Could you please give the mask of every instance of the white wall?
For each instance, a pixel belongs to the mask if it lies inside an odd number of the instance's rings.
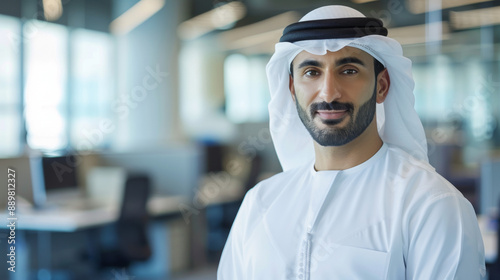
[[[115,114],[116,128],[114,132],[113,150],[133,150],[146,147],[151,148],[163,147],[170,143],[185,139],[179,127],[178,96],[178,61],[179,43],[176,33],[178,23],[184,19],[187,2],[180,0],[166,0],[163,8],[150,18],[127,34],[117,37],[117,52],[116,56],[117,64],[117,90],[113,110]],[[135,4],[138,0],[115,0],[114,13],[118,16]]]
[[[179,59],[180,63],[179,71],[180,75],[180,98],[181,102],[180,113],[182,120],[182,124],[187,134],[191,137],[200,140],[212,140],[218,142],[230,142],[235,136],[236,129],[234,124],[230,123],[223,110],[225,100],[224,89],[224,61],[226,54],[222,51],[216,39],[212,36],[207,36],[190,41],[184,42],[181,50]]]

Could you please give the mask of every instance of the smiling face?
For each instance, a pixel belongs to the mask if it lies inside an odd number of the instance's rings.
[[[346,47],[336,52],[328,52],[324,55],[314,55],[304,51],[298,54],[293,61],[292,74],[290,78],[290,90],[295,101],[300,118],[315,141],[322,146],[339,146],[347,144],[359,136],[371,125],[377,125],[374,121],[376,102],[381,103],[385,99],[389,86],[389,79],[386,69],[375,77],[374,59],[370,54],[356,48]]]

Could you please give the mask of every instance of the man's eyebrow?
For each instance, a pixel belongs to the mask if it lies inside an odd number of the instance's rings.
[[[353,63],[356,64],[360,64],[361,66],[365,66],[365,63],[361,60],[359,58],[353,57],[345,57],[336,61],[335,63],[337,67],[342,65],[345,64]]]
[[[335,64],[337,67],[342,65],[351,63],[358,64],[365,67],[365,63],[363,61],[356,57],[345,57],[336,61]],[[298,69],[309,66],[320,67],[324,66],[323,65],[322,63],[316,60],[310,59],[309,59],[302,62],[298,65]]]
[[[308,66],[310,66],[321,67],[322,65],[323,64],[316,60],[306,60],[302,62],[298,65],[298,69]]]

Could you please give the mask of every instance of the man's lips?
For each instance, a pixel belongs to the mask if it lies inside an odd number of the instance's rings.
[[[319,117],[323,119],[330,120],[338,119],[342,118],[347,114],[348,110],[319,110],[315,112],[319,115]]]

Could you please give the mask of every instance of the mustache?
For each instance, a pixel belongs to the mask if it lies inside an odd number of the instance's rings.
[[[344,110],[348,112],[352,112],[354,109],[354,105],[350,103],[340,103],[335,101],[330,103],[324,102],[314,103],[310,105],[310,112],[312,116],[316,111],[321,110]]]

